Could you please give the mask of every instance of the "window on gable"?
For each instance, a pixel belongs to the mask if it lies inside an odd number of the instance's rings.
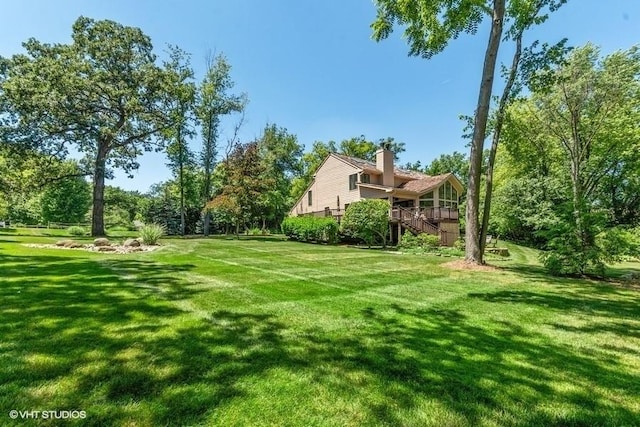
[[[352,174],[350,175],[349,176],[349,190],[353,190],[356,189],[357,178],[357,174]]]
[[[312,206],[312,192],[310,189],[308,192],[308,206]]]
[[[361,183],[370,183],[370,175],[368,174],[363,174],[365,173],[361,174],[361,178],[360,179]]]
[[[456,209],[458,206],[458,194],[455,188],[447,180],[439,189],[439,207],[448,207]]]
[[[426,193],[420,197],[419,204],[420,207],[425,208],[429,208],[434,207],[434,195],[433,191]]]

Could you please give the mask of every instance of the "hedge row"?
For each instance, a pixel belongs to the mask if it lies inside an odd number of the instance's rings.
[[[313,242],[336,243],[338,239],[338,224],[334,218],[330,217],[296,216],[298,217],[289,217],[284,220],[281,227],[283,233],[291,239],[306,242]]]

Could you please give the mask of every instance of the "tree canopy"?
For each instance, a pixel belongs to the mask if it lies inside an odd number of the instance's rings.
[[[85,163],[93,177],[92,235],[104,235],[104,183],[110,166],[129,172],[138,167],[136,158],[143,151],[159,147],[159,133],[174,126],[174,116],[169,113],[170,105],[184,81],[175,78],[175,70],[157,65],[151,41],[140,29],[125,26],[110,20],[98,21],[81,16],[73,25],[71,44],[47,44],[31,38],[23,44],[26,52],[4,60],[0,82],[0,102],[6,109],[3,134],[7,142],[26,146],[63,158],[72,146],[86,156]]]

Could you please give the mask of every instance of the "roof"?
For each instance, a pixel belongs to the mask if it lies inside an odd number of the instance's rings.
[[[420,193],[428,192],[427,191],[437,187],[445,181],[449,179],[452,174],[450,173],[433,176],[426,176],[422,178],[410,181],[406,183],[400,185],[399,187],[405,190]]]
[[[330,153],[334,156],[360,169],[374,170],[381,173],[383,172],[376,167],[376,162],[371,161],[359,158],[336,153]],[[419,172],[394,167],[394,175],[401,178],[414,179],[432,178],[430,176]]]

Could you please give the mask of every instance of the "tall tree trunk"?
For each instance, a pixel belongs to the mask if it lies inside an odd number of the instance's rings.
[[[204,212],[203,225],[203,232],[204,236],[208,236],[210,233],[211,215],[209,211],[208,210]]]
[[[503,22],[505,10],[505,0],[494,0],[492,23],[491,31],[486,51],[480,88],[474,123],[474,130],[470,153],[470,159],[469,180],[467,194],[465,239],[466,239],[465,260],[470,263],[483,264],[482,253],[479,238],[479,204],[480,182],[483,153],[483,149],[492,90],[498,51],[502,35]]]
[[[204,171],[204,180],[203,203],[206,205],[209,201],[211,197],[211,180],[213,171],[214,153],[213,144],[215,143],[213,133],[214,117],[212,113],[209,113],[208,120],[208,132],[204,150],[204,157],[203,161]],[[207,210],[204,215],[203,233],[207,237],[210,233],[211,213]]]
[[[573,159],[571,166],[571,173],[573,196],[573,213],[575,224],[575,237],[577,242],[580,246],[578,253],[575,254],[578,257],[579,273],[584,274],[586,267],[586,234],[585,225],[583,219],[584,212],[583,193],[581,178],[580,163],[580,159]]]
[[[181,130],[179,127],[178,130],[177,135],[179,147],[179,174],[180,196],[180,204],[181,226],[181,235],[185,236],[186,227],[185,220],[184,192],[184,150],[183,143],[181,139]]]
[[[108,144],[105,142],[99,142],[94,168],[93,193],[92,222],[92,226],[91,235],[95,237],[105,236],[104,219],[104,193],[105,183],[106,159],[108,152]]]
[[[496,121],[488,161],[486,173],[486,185],[480,236],[479,241],[482,255],[484,255],[486,244],[486,239],[491,207],[493,184],[493,175],[497,150],[500,139],[503,126],[506,107],[510,100],[511,96],[511,92],[516,78],[522,51],[522,40],[524,29],[521,29],[516,36],[516,46],[508,79],[501,97],[496,115]]]

